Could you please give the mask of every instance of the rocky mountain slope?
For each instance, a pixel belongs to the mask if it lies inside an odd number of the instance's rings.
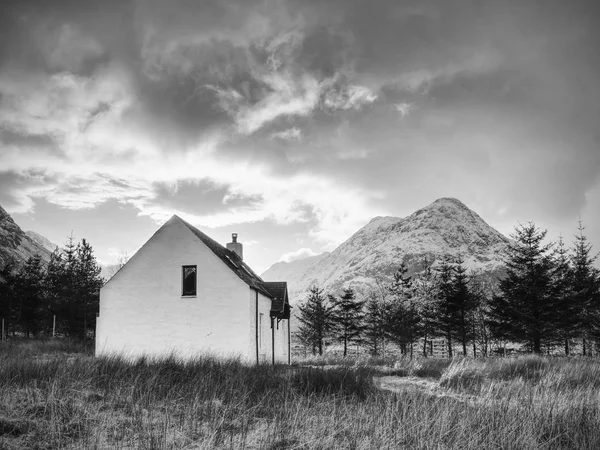
[[[270,281],[287,281],[289,286],[301,284],[304,273],[309,270],[323,259],[330,255],[330,252],[325,252],[318,255],[308,257],[288,262],[278,262],[272,265],[267,271],[263,273],[263,279]]]
[[[36,232],[32,231],[26,231],[25,234],[31,238],[34,241],[41,246],[47,249],[48,251],[53,252],[58,246],[45,237]]]
[[[388,217],[376,217],[332,252],[286,264],[276,263],[263,274],[265,280],[287,280],[292,302],[304,299],[307,288],[314,284],[331,293],[345,286],[360,288],[373,283],[375,277],[385,276],[394,272],[402,261],[406,262],[411,273],[422,270],[424,258],[436,262],[445,254],[462,255],[467,267],[495,274],[502,266],[502,253],[510,240],[490,226],[478,215],[457,199],[442,198],[404,218]]]
[[[22,230],[14,221],[10,215],[0,206],[0,266],[4,266],[7,262],[12,262],[18,265],[22,264],[30,257],[39,254],[44,262],[48,262],[50,258],[51,252],[45,244],[41,244],[41,239],[50,243],[47,239],[35,233],[39,238],[33,238]]]

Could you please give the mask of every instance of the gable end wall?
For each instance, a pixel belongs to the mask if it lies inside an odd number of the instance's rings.
[[[96,355],[115,354],[136,357],[143,355],[156,356],[165,356],[173,352],[184,357],[205,353],[248,359],[255,348],[252,341],[248,343],[248,337],[251,333],[248,318],[249,309],[254,310],[254,301],[249,305],[248,292],[252,290],[236,275],[179,220],[175,219],[166,223],[100,291],[100,312],[97,324]],[[198,270],[197,281],[197,296],[192,298],[181,297],[182,265],[196,265]]]

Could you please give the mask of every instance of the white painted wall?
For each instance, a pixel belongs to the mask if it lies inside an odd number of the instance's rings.
[[[96,355],[115,354],[136,357],[143,355],[162,356],[175,352],[183,357],[205,352],[225,356],[239,356],[251,362],[255,361],[254,330],[254,315],[255,293],[185,226],[178,218],[174,217],[161,228],[100,291],[100,311],[97,323]],[[192,298],[181,297],[182,265],[197,265],[197,296]],[[259,293],[259,310],[265,314],[267,331],[270,339],[269,316],[270,300]]]
[[[260,329],[260,314],[262,314],[262,340],[259,333],[259,362],[272,363],[272,335],[270,314],[271,304],[271,299],[258,292],[259,331]],[[288,363],[288,340],[287,327],[289,324],[289,320],[283,320],[279,322],[279,329],[277,329],[277,322],[275,318],[273,325],[275,326],[275,361],[278,363]],[[249,352],[253,355],[251,360],[256,362],[256,347],[255,342],[256,318],[255,314],[256,296],[256,291],[250,289],[250,320],[249,341],[251,344]]]
[[[281,320],[278,325],[276,318],[274,323],[275,327],[275,333],[276,335],[275,340],[276,344],[275,353],[276,361],[284,363],[288,363],[288,332],[289,320]]]

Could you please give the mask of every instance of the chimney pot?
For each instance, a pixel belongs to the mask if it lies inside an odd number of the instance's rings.
[[[226,247],[229,250],[235,253],[239,256],[239,258],[243,260],[243,245],[237,241],[238,234],[236,233],[232,233],[232,242],[227,244]]]

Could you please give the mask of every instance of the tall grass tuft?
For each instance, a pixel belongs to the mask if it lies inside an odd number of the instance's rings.
[[[330,397],[335,396],[353,397],[363,400],[374,393],[374,386],[372,382],[372,372],[365,369],[354,369],[344,366],[343,367],[329,370],[324,370],[317,368],[308,367],[299,369],[294,371],[290,378],[290,387],[295,391],[306,396],[317,394]]]
[[[246,366],[236,359],[216,359],[203,355],[191,361],[183,361],[174,356],[160,360],[147,358],[132,362],[115,356],[95,359],[83,348],[76,355],[66,343],[62,353],[56,349],[64,344],[52,343],[0,346],[0,449],[48,449],[61,448],[84,449],[350,449],[446,448],[474,449],[491,448],[600,449],[599,362],[595,360],[531,358],[472,360],[400,360],[386,373],[382,364],[371,366],[365,361],[342,365],[278,366]],[[391,373],[398,379],[414,380],[415,376],[439,387],[435,392],[407,387],[391,393],[374,388],[373,377]]]

